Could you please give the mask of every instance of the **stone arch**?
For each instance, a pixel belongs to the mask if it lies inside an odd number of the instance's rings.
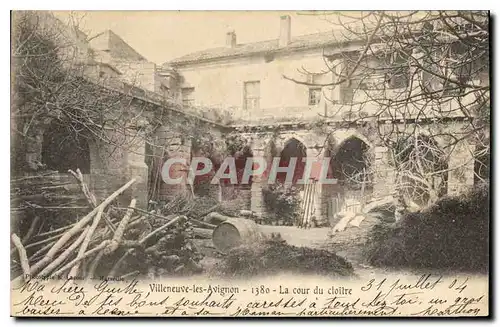
[[[254,154],[249,142],[240,149],[234,153],[230,153],[229,156],[234,162],[235,171],[237,184],[233,184],[230,178],[221,179],[221,198],[225,203],[225,207],[237,211],[244,209],[250,209],[251,205],[251,190],[253,182],[253,176],[250,176],[248,182],[243,183],[243,179],[247,162],[253,158]],[[224,173],[228,173],[230,168],[228,167]]]
[[[370,145],[362,139],[353,134],[345,139],[335,147],[331,157],[332,158],[330,164],[333,172],[333,176],[339,180],[340,185],[353,187],[358,187],[360,183],[366,182],[368,171],[370,165],[369,158]]]
[[[305,163],[302,159],[307,156],[307,148],[305,144],[295,137],[291,137],[284,143],[283,147],[279,153],[279,167],[284,167],[288,166],[292,158],[296,157],[296,162],[292,180],[292,184],[297,184],[298,179],[302,179],[305,167]],[[286,173],[278,173],[276,178],[278,183],[284,183],[286,178]]]
[[[325,156],[330,156],[329,175],[337,180],[336,184],[323,186],[323,202],[322,206],[331,224],[334,224],[339,212],[360,212],[363,206],[370,197],[373,192],[370,156],[371,157],[370,145],[364,137],[358,137],[356,133],[351,133],[345,136],[336,146],[325,152]]]
[[[362,133],[361,133],[357,130],[341,130],[339,131],[335,131],[333,134],[333,138],[335,139],[337,146],[336,148],[339,149],[342,144],[347,140],[349,139],[356,138],[362,141],[367,145],[369,149],[372,149],[374,146],[372,141]]]
[[[313,145],[304,138],[297,133],[298,132],[288,132],[278,135],[275,139],[275,143],[277,150],[279,153],[282,151],[289,141],[294,140],[295,140],[301,143],[306,149],[312,147]]]
[[[265,211],[270,219],[280,225],[292,225],[298,222],[299,215],[301,214],[301,207],[305,188],[303,184],[298,182],[303,176],[305,163],[302,159],[307,156],[307,147],[301,141],[294,137],[290,137],[283,143],[283,147],[278,153],[274,155],[271,165],[268,165],[267,170],[264,174],[267,181],[262,190],[262,204]],[[289,167],[292,158],[296,158],[295,166],[291,177],[285,172],[272,171],[273,167]]]

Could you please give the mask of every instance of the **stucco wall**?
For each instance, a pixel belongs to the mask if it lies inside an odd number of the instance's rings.
[[[324,71],[326,67],[321,55],[321,50],[307,51],[288,55],[276,55],[273,61],[266,62],[263,56],[230,60],[214,63],[197,64],[177,68],[182,78],[181,87],[195,87],[195,105],[224,108],[232,111],[236,118],[243,117],[260,117],[268,115],[281,116],[310,114],[315,116],[317,112],[322,112],[323,102],[316,106],[308,106],[309,87],[284,79],[283,75],[303,81],[307,81],[307,75],[298,72],[302,67],[313,73]],[[246,112],[243,108],[244,90],[244,84],[248,81],[260,81],[260,109]],[[331,72],[320,77],[316,82],[327,83],[333,79]],[[324,91],[331,95],[331,91],[325,87]]]

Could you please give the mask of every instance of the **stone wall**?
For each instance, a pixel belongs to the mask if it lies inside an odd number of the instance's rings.
[[[120,204],[127,207],[132,197],[137,199],[138,206],[143,207],[147,206],[147,196],[148,168],[145,161],[145,137],[134,130],[131,129],[125,132],[119,131],[109,131],[107,137],[110,139],[94,142],[91,147],[91,172],[90,176],[91,182],[91,188],[98,198],[102,200],[131,179],[136,177],[136,181],[119,199]]]
[[[364,196],[378,198],[393,195],[396,190],[395,169],[391,162],[391,151],[379,138],[378,134],[372,131],[370,126],[361,126],[350,128],[340,128],[332,126],[322,133],[315,131],[308,126],[302,127],[292,124],[287,126],[283,125],[268,129],[264,126],[252,128],[241,129],[242,137],[247,138],[252,145],[254,156],[264,157],[270,165],[270,148],[273,147],[276,155],[280,153],[287,141],[293,138],[304,144],[307,150],[307,155],[319,158],[328,157],[333,158],[337,150],[347,139],[358,138],[368,146],[368,157],[369,171],[372,175],[371,184],[367,186]],[[473,147],[463,141],[449,151],[448,165],[450,170],[448,180],[448,194],[455,194],[463,191],[473,185],[474,179],[474,168]],[[332,202],[337,196],[347,192],[339,185],[323,185],[315,191],[314,212],[321,224],[335,223],[335,212],[341,210],[342,203],[338,203],[338,207],[332,206]],[[252,210],[265,216],[266,212],[262,197],[262,190],[268,182],[264,177],[254,178],[251,190],[251,210]],[[452,135],[454,131],[460,131],[466,124],[452,122],[439,125],[435,124],[423,127],[423,130],[436,134],[443,133]],[[442,144],[447,144],[452,140],[438,140]]]

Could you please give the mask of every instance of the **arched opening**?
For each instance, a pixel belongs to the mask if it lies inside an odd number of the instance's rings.
[[[237,146],[228,147],[228,157],[234,159],[236,178],[237,184],[232,183],[231,178],[223,178],[220,180],[221,186],[221,198],[225,205],[229,210],[238,211],[242,209],[250,209],[251,205],[251,195],[252,177],[251,175],[247,183],[243,183],[243,178],[247,161],[253,157],[253,153],[247,141],[242,139],[242,143]],[[230,167],[227,167],[224,173],[229,173]],[[220,169],[220,164],[215,166],[216,170]]]
[[[75,132],[70,125],[61,125],[54,123],[45,130],[43,135],[42,156],[42,163],[45,164],[47,169],[51,170],[55,170],[61,173],[66,173],[69,169],[74,170],[79,169],[84,174],[90,174],[90,151],[87,139],[82,135]]]
[[[289,167],[292,158],[296,158],[295,168],[293,172],[292,185],[295,187],[301,188],[304,186],[296,182],[301,179],[302,179],[305,167],[305,163],[303,160],[307,155],[307,151],[305,145],[297,139],[293,138],[286,142],[284,147],[280,154],[279,167]],[[277,183],[283,184],[286,180],[287,174],[283,172],[279,172],[276,176]]]
[[[279,167],[289,167],[292,158],[296,158],[296,162],[290,184],[286,182],[287,173],[277,173],[275,183],[268,184],[262,191],[265,209],[268,214],[269,220],[265,223],[276,225],[292,225],[300,223],[301,213],[301,206],[303,202],[305,185],[301,183],[296,183],[303,177],[305,165],[304,159],[307,155],[307,151],[305,145],[297,139],[293,138],[286,142],[284,147],[279,154]]]
[[[193,192],[197,197],[210,197],[219,200],[221,195],[220,194],[219,185],[212,185],[211,182],[216,172],[218,167],[220,167],[221,161],[216,157],[213,156],[203,157],[211,162],[211,170],[207,173],[194,176],[194,178],[192,182]],[[205,163],[201,162],[198,162],[197,167],[193,167],[191,168],[196,169],[199,171],[205,169]],[[191,161],[193,158],[200,157],[200,152],[193,150],[191,156]]]
[[[334,198],[331,207],[330,212],[334,214],[342,211],[347,212],[360,212],[367,199],[371,196],[373,189],[370,168],[370,163],[369,146],[359,138],[352,136],[343,141],[336,149],[331,157],[330,166],[331,172],[337,183],[334,189]]]

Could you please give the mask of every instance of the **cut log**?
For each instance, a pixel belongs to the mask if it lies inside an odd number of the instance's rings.
[[[213,212],[204,217],[203,221],[214,225],[217,225],[227,220],[232,218],[233,217],[226,216],[216,212]]]
[[[73,266],[81,261],[86,258],[98,252],[109,245],[109,241],[107,240],[106,240],[95,248],[92,249],[84,253],[83,256],[76,258],[58,270],[51,275],[55,277],[59,276],[67,270],[73,267]]]
[[[53,261],[47,266],[38,274],[41,276],[47,276],[56,268],[67,259],[70,254],[83,242],[89,230],[89,227],[87,227],[73,244],[66,249],[60,256]]]
[[[222,204],[218,203],[217,204],[213,206],[205,211],[196,216],[196,218],[201,218],[208,215],[218,209],[221,205]]]
[[[119,245],[122,240],[125,230],[132,216],[133,210],[135,207],[136,203],[136,199],[132,199],[128,209],[123,219],[122,219],[115,232],[109,248],[107,249],[105,254],[110,254],[117,250],[117,249]]]
[[[12,234],[11,237],[12,241],[17,249],[19,254],[19,258],[21,266],[23,273],[23,277],[25,278],[30,275],[30,269],[29,262],[27,256],[26,251],[22,244],[20,239],[19,238],[16,234]]]
[[[198,237],[199,238],[206,239],[210,239],[212,238],[213,230],[211,229],[200,228],[194,227],[193,229],[194,235]]]
[[[257,224],[252,220],[240,218],[229,218],[223,222],[213,231],[212,239],[216,249],[223,253],[227,253],[231,249],[246,244],[253,244],[261,242],[264,238]]]
[[[33,220],[28,231],[24,237],[22,239],[22,243],[25,244],[26,244],[26,242],[30,240],[30,238],[34,235],[35,229],[38,225],[39,219],[40,221],[40,216],[36,216]]]
[[[85,237],[77,255],[77,259],[84,255],[89,245],[93,235],[99,223],[104,211],[104,207],[102,207],[97,213],[94,218],[93,222],[90,227],[86,236]],[[68,275],[68,277],[77,277],[80,266],[80,264],[76,263],[71,269]]]
[[[151,232],[147,235],[142,238],[139,242],[141,244],[145,244],[148,239],[149,239],[158,233],[176,223],[183,220],[187,220],[187,217],[183,216],[177,216],[177,217],[169,221],[169,222],[162,226]],[[122,263],[126,260],[128,256],[132,253],[131,250],[127,250],[122,256],[115,264],[109,273],[110,278],[111,277],[116,277],[116,275]]]
[[[211,229],[217,228],[215,224],[212,224],[202,221],[192,218],[191,217],[190,222],[194,225],[195,225],[199,227]]]
[[[78,222],[72,226],[72,228],[65,232],[47,253],[43,259],[39,261],[33,266],[30,269],[30,275],[33,275],[39,271],[43,268],[53,260],[55,255],[72,237],[74,235],[82,230],[84,226],[88,224],[92,218],[96,215],[97,212],[103,210],[117,197],[133,184],[137,180],[134,178],[113,193],[100,204]],[[22,280],[22,276],[18,276],[13,281],[14,286]],[[73,267],[71,265],[69,268]]]
[[[101,259],[106,255],[112,254],[113,252],[117,250],[119,246],[122,241],[123,235],[128,224],[132,216],[133,210],[136,204],[136,199],[132,199],[128,209],[125,214],[114,233],[113,238],[109,246],[99,252],[92,262],[89,269],[88,274],[92,279],[99,264]]]

